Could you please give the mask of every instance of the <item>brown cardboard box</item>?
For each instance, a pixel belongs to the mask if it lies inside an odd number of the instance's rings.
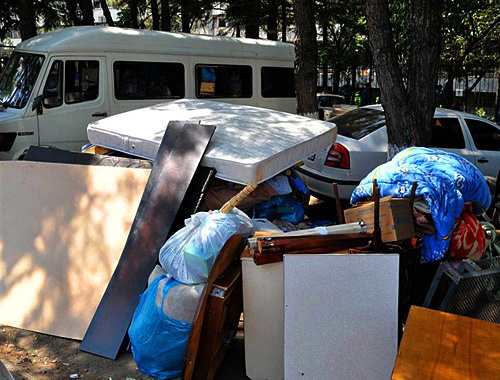
[[[380,199],[380,223],[383,242],[389,242],[401,240],[413,237],[415,235],[412,214],[408,198],[396,198],[391,196]],[[345,210],[344,213],[346,223],[356,222],[363,220],[366,224],[368,232],[372,232],[374,227],[374,203],[370,202],[360,206]]]

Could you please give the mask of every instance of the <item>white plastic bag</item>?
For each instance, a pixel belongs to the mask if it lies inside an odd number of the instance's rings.
[[[159,255],[160,264],[170,275],[178,281],[187,284],[194,284],[206,282],[212,267],[218,254],[228,239],[235,234],[240,234],[247,237],[253,234],[253,225],[251,219],[245,214],[236,208],[226,214],[218,211],[200,212],[193,215],[185,221],[186,226],[171,236],[161,249]]]

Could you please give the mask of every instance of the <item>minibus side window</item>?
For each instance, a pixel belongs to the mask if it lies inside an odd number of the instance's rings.
[[[200,64],[196,66],[196,96],[199,98],[248,98],[252,97],[252,70],[251,66],[233,65],[212,65]]]
[[[185,92],[184,83],[184,67],[182,63],[159,62],[122,62],[116,61],[113,66],[114,76],[114,90],[115,98],[119,100],[163,99],[179,99],[184,97]]]
[[[294,68],[272,67],[261,67],[261,95],[265,98],[295,98],[294,77]]]
[[[67,104],[71,104],[94,100],[98,98],[99,82],[99,62],[92,60],[67,60],[65,63],[65,101]]]
[[[44,107],[48,108],[52,108],[60,106],[63,104],[63,62],[59,60],[53,63],[44,87],[43,94],[43,103]]]

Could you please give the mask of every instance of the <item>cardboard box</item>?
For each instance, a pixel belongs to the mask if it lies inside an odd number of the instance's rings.
[[[392,196],[388,196],[380,199],[380,224],[383,242],[391,242],[410,238],[415,235],[412,214],[408,198],[396,198]],[[374,226],[374,203],[370,202],[359,206],[345,210],[344,213],[346,223],[358,222],[362,219],[366,224],[368,232],[373,232]]]

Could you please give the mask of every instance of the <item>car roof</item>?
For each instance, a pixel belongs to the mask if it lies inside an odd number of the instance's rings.
[[[473,114],[455,110],[443,108],[436,108],[435,112],[435,116],[440,117],[446,116],[447,117],[451,116],[473,118],[483,120],[487,120],[485,119]],[[371,109],[383,111],[383,109],[382,105],[378,104],[374,105],[370,105],[357,108],[362,108]]]

